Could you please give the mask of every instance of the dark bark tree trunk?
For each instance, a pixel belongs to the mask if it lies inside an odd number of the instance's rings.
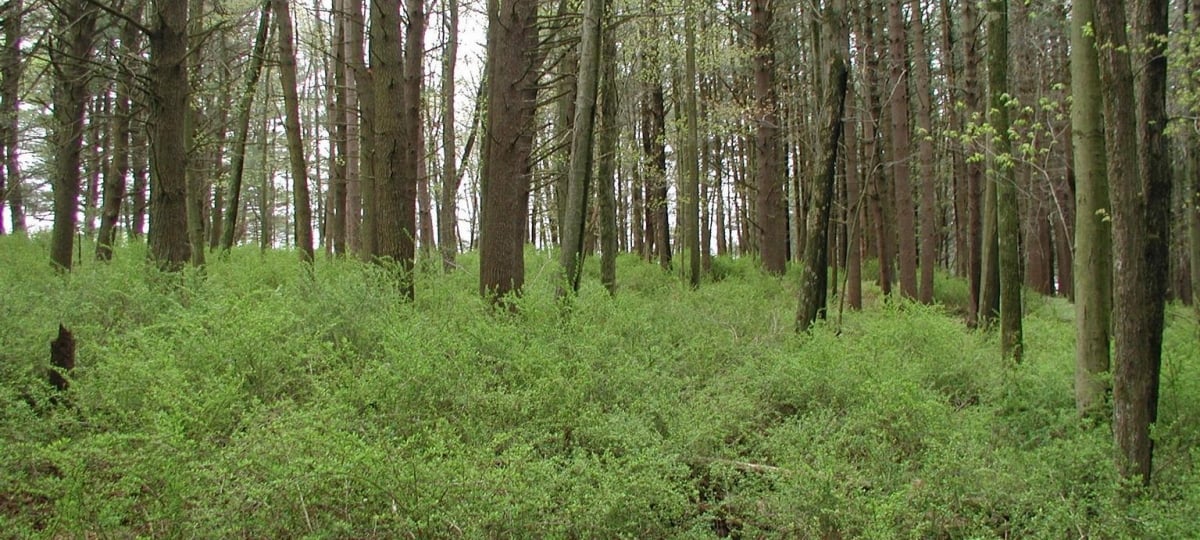
[[[293,238],[302,262],[311,264],[314,259],[312,213],[309,190],[307,170],[301,133],[297,87],[296,59],[290,11],[287,0],[272,0],[274,4],[276,31],[279,49],[280,80],[285,103],[285,125],[293,185],[293,202],[295,214],[293,224]]]
[[[833,0],[822,15],[823,39],[828,42],[821,60],[824,65],[821,127],[820,170],[814,176],[807,220],[805,250],[803,261],[796,324],[797,332],[806,332],[816,320],[824,316],[827,302],[827,281],[829,223],[832,210],[838,155],[844,124],[843,118],[848,80],[847,56],[848,36],[844,22],[845,5],[843,0]]]
[[[245,157],[253,102],[266,53],[266,45],[269,38],[271,0],[265,0],[262,6],[251,58],[244,77],[244,84],[237,104],[236,115],[235,136],[231,158],[231,180],[228,192],[228,206],[225,212],[220,249],[224,251],[230,250],[235,242],[239,213],[242,207],[242,188],[245,170]]]
[[[611,11],[605,15],[605,30],[603,34],[601,86],[601,100],[598,135],[598,154],[597,177],[600,217],[601,253],[601,280],[611,295],[616,293],[616,258],[618,251],[617,196],[615,184],[617,178],[615,174],[619,132],[619,94],[617,80],[617,50],[614,30],[612,26],[613,19]]]
[[[374,79],[375,112],[375,145],[376,250],[375,255],[381,260],[398,266],[401,293],[410,297],[412,293],[410,273],[415,252],[416,218],[416,183],[415,170],[408,168],[414,164],[409,155],[413,141],[409,140],[407,91],[402,50],[400,11],[400,0],[371,0],[370,37],[371,72]]]
[[[862,262],[865,246],[863,240],[865,227],[864,196],[859,165],[860,140],[856,129],[857,123],[851,114],[844,114],[843,136],[845,140],[845,151],[844,168],[845,172],[847,217],[848,222],[846,264],[847,268],[845,298],[851,309],[862,310]],[[845,101],[851,104],[855,103],[855,86],[848,81]]]
[[[750,0],[752,26],[751,30],[754,55],[754,93],[756,102],[755,117],[755,172],[757,223],[760,259],[765,270],[774,274],[783,274],[786,269],[788,247],[787,212],[784,193],[785,183],[780,174],[783,168],[779,137],[780,116],[779,112],[780,104],[777,94],[775,78],[775,47],[773,35],[774,17],[774,3],[770,0]]]
[[[934,276],[940,239],[937,221],[937,180],[934,159],[932,113],[932,89],[930,68],[921,0],[911,0],[911,23],[913,47],[913,68],[915,75],[918,130],[918,155],[920,175],[920,276],[919,301],[928,304],[933,302]]]
[[[1100,70],[1105,121],[1108,177],[1127,180],[1111,184],[1114,273],[1114,320],[1113,426],[1117,468],[1124,477],[1150,483],[1153,450],[1150,429],[1156,419],[1164,317],[1170,182],[1163,130],[1166,122],[1165,110],[1167,3],[1160,0],[1148,0],[1137,5],[1136,27],[1143,42],[1135,47],[1145,47],[1145,65],[1136,95],[1123,0],[1100,0],[1096,2],[1095,22],[1096,40],[1100,48]]]
[[[334,60],[332,67],[334,87],[330,90],[333,94],[333,107],[330,120],[333,129],[332,136],[330,202],[328,232],[330,239],[329,243],[334,255],[340,257],[347,253],[348,193],[350,160],[349,149],[349,126],[351,115],[348,106],[348,94],[346,20],[344,15],[345,0],[334,0],[333,33]]]
[[[697,76],[694,14],[689,13],[685,15],[685,29],[684,106],[685,119],[683,148],[681,168],[684,200],[680,202],[683,209],[683,242],[688,252],[689,284],[694,288],[699,286],[701,274],[700,256],[699,196],[698,123],[699,119],[696,90]],[[786,235],[783,239],[783,257],[786,265]],[[786,233],[786,217],[781,222]]]
[[[422,99],[421,95],[424,88],[424,40],[427,24],[427,15],[424,8],[424,0],[406,0],[404,72],[403,87],[405,113],[403,117],[405,135],[403,139],[406,164],[404,170],[413,177],[407,184],[411,184],[414,191],[414,210],[419,212],[419,223],[416,214],[410,219],[401,215],[407,230],[408,242],[419,238],[423,252],[431,252],[434,247],[431,204],[427,171]],[[415,260],[415,245],[410,252],[404,253],[410,261],[403,264],[410,273]],[[411,277],[405,287],[411,289]],[[402,242],[402,249],[409,250],[408,246]],[[413,292],[409,290],[405,294],[411,298]]]
[[[8,4],[3,24],[6,45],[0,55],[0,155],[3,159],[3,179],[0,183],[0,206],[7,203],[10,212],[11,232],[24,234],[27,230],[24,205],[23,186],[20,170],[19,147],[19,127],[18,118],[20,97],[19,92],[24,65],[21,61],[20,41],[22,36],[23,0],[11,0]],[[4,228],[0,222],[0,232]]]
[[[646,243],[651,243],[663,270],[670,270],[672,254],[670,243],[670,231],[668,198],[668,183],[666,178],[665,117],[665,97],[661,82],[653,82],[644,96],[643,111],[643,147],[648,163],[643,175],[647,188],[646,209],[648,230]]]
[[[536,0],[513,0],[502,5],[498,0],[488,0],[488,94],[487,119],[482,154],[484,172],[482,176],[480,290],[482,295],[493,303],[502,302],[509,293],[519,294],[524,284],[524,230],[528,209],[537,82],[541,62],[538,51],[537,4]]]
[[[175,0],[155,0],[154,20],[158,22],[150,37],[150,76],[152,88],[150,119],[150,218],[148,243],[151,257],[161,270],[180,270],[190,258],[190,246],[187,235],[186,183],[187,159],[187,110],[190,92],[187,73],[188,29],[188,7],[186,2]]]
[[[984,320],[989,320],[997,307],[992,298],[984,299],[982,295],[984,276],[983,263],[984,237],[983,233],[984,223],[983,193],[984,183],[983,162],[972,158],[966,164],[966,209],[967,213],[969,302],[967,320],[969,327],[980,323],[981,313]],[[964,114],[968,116],[982,112],[979,68],[980,60],[978,27],[979,23],[975,2],[961,2],[962,14],[964,69],[963,77],[965,109]],[[969,145],[963,149],[970,154],[972,150]]]
[[[206,177],[209,172],[204,165],[204,156],[193,156],[186,171],[187,177],[186,214],[191,264],[196,267],[204,267],[206,253],[204,207],[204,198],[208,183]],[[186,146],[190,151],[198,152],[196,141],[198,126],[203,123],[201,105],[197,99],[189,99],[186,120]],[[203,29],[204,0],[189,0],[189,31],[191,35],[200,35]],[[189,86],[194,89],[201,87],[201,73],[203,58],[202,48],[196,47],[188,55],[190,78]]]
[[[899,279],[902,296],[915,299],[918,295],[917,282],[916,212],[909,170],[910,141],[909,126],[908,71],[906,67],[907,51],[907,35],[902,15],[902,0],[890,0],[888,4],[888,29],[890,70],[889,85],[894,85],[894,92],[890,95],[892,174],[895,198],[896,218],[896,235],[898,239]]]
[[[131,101],[136,90],[136,75],[129,66],[121,66],[118,71],[114,110],[111,122],[111,158],[103,189],[103,207],[101,213],[95,253],[97,260],[111,260],[121,208],[126,192],[126,180],[130,166],[130,144],[132,133],[132,113]],[[139,28],[130,22],[125,22],[121,28],[120,43],[124,54],[132,56],[140,50],[141,33]],[[137,0],[128,9],[126,15],[133,20],[141,20],[143,1]]]
[[[361,257],[368,260],[377,254],[377,240],[378,230],[377,221],[379,194],[377,189],[376,154],[376,107],[374,70],[367,67],[364,35],[367,29],[364,20],[364,0],[346,0],[348,46],[348,61],[353,72],[354,85],[357,92],[359,127],[359,183],[361,195],[361,220],[358,237]]]
[[[51,235],[51,261],[58,270],[69,271],[72,266],[72,255],[78,218],[84,130],[84,117],[88,99],[88,87],[91,71],[89,64],[93,46],[97,10],[85,0],[67,0],[60,5],[55,17],[56,36],[52,48],[52,68],[54,75],[53,103],[53,138],[55,150],[52,167],[52,183],[54,195],[54,222]]]

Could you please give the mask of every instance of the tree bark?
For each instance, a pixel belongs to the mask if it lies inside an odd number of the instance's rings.
[[[909,133],[908,72],[906,68],[906,32],[902,14],[902,0],[890,0],[888,4],[888,31],[891,72],[888,83],[894,86],[890,99],[891,127],[892,172],[896,213],[896,234],[898,239],[899,279],[902,296],[914,299],[918,297],[917,278],[916,215],[909,169],[910,138]]]
[[[601,252],[601,281],[611,295],[616,293],[616,259],[619,248],[618,243],[616,176],[616,157],[618,149],[619,126],[619,94],[617,80],[617,47],[612,22],[611,7],[610,12],[605,15],[605,30],[602,35],[602,46],[601,100],[598,135],[598,156],[597,175],[600,218]]]
[[[293,202],[295,214],[293,224],[293,237],[301,262],[311,264],[314,259],[312,216],[307,170],[301,132],[297,86],[296,60],[290,10],[287,0],[272,0],[275,13],[276,37],[279,48],[280,81],[285,103],[285,129],[290,160],[293,189]]]
[[[8,12],[4,17],[3,30],[5,37],[5,46],[0,55],[0,155],[4,162],[3,166],[4,178],[0,183],[0,207],[7,202],[10,212],[11,232],[23,234],[27,230],[19,154],[19,125],[18,118],[20,97],[19,93],[24,64],[21,61],[20,41],[22,34],[23,0],[11,0],[6,8]],[[4,228],[0,222],[0,233]]]
[[[92,51],[97,11],[85,0],[68,0],[61,4],[55,18],[56,36],[52,50],[52,68],[54,73],[53,106],[53,138],[55,150],[52,167],[52,177],[54,197],[54,222],[51,235],[50,261],[58,270],[69,271],[72,266],[73,243],[77,225],[81,184],[81,165],[84,131],[84,118],[88,97],[88,85],[91,74],[89,63]]]
[[[1153,54],[1161,48],[1150,38],[1147,43],[1149,59],[1143,76],[1140,101],[1135,100],[1134,78],[1126,32],[1125,6],[1122,0],[1097,0],[1094,31],[1101,52],[1099,61],[1104,109],[1108,177],[1127,180],[1111,184],[1114,269],[1114,312],[1121,315],[1114,320],[1113,428],[1117,468],[1122,476],[1150,483],[1153,448],[1149,429],[1156,419],[1163,318],[1163,299],[1166,264],[1164,253],[1168,231],[1164,227],[1167,210],[1159,204],[1168,202],[1169,179],[1156,164],[1140,163],[1142,159],[1165,161],[1160,145],[1164,123],[1160,75],[1165,77],[1165,57]],[[1139,4],[1138,28],[1146,40],[1150,32],[1165,38],[1165,3],[1154,0]],[[1158,27],[1160,8],[1163,27]]]
[[[136,87],[136,75],[129,66],[121,66],[118,71],[114,110],[111,122],[111,158],[103,189],[103,207],[101,213],[95,253],[96,259],[104,261],[111,259],[116,238],[117,225],[121,214],[121,207],[126,194],[126,180],[130,166],[130,142],[132,134],[132,112],[131,103]],[[120,43],[124,54],[132,56],[140,50],[141,32],[132,22],[125,22],[121,27]],[[138,0],[128,9],[127,16],[134,20],[141,20],[143,2]]]
[[[266,54],[266,44],[269,38],[270,16],[272,0],[264,0],[262,6],[251,58],[244,77],[244,82],[237,106],[237,120],[234,143],[231,158],[231,181],[228,192],[228,205],[225,212],[220,249],[225,252],[231,249],[236,238],[239,213],[242,207],[241,197],[245,168],[245,159],[252,105]]]
[[[988,37],[988,81],[991,98],[991,124],[995,132],[993,139],[993,184],[996,198],[997,262],[999,274],[1001,349],[1004,357],[1020,363],[1022,356],[1022,291],[1019,212],[1010,138],[1008,66],[1008,0],[989,0]]]
[[[578,293],[582,265],[585,221],[588,212],[589,190],[592,168],[595,113],[599,83],[601,44],[601,27],[605,6],[604,0],[584,0],[582,39],[579,51],[571,150],[567,182],[566,205],[562,223],[562,240],[560,252],[560,263],[563,274],[559,289],[559,297],[567,292],[564,285],[573,293]]]
[[[765,270],[774,274],[783,274],[786,270],[788,246],[787,212],[784,194],[785,183],[780,174],[783,168],[779,137],[780,116],[779,112],[780,104],[776,90],[775,45],[773,37],[774,7],[772,0],[750,0],[754,72],[754,92],[756,103],[754,118],[755,128],[755,172],[757,223],[760,259]]]
[[[419,238],[422,251],[428,253],[434,249],[431,201],[426,156],[422,93],[424,86],[424,39],[427,23],[427,17],[424,7],[424,0],[406,0],[405,41],[404,98],[405,116],[406,171],[413,176],[412,181],[418,215],[414,215],[408,236]],[[415,247],[409,258],[414,261],[406,264],[410,267],[415,261]],[[406,217],[405,225],[410,224]]]
[[[206,177],[208,173],[203,162],[206,155],[194,156],[190,160],[186,172],[186,206],[188,237],[191,264],[198,268],[204,266],[206,253],[204,209],[204,198],[207,185]],[[186,115],[186,145],[190,152],[199,153],[196,142],[198,126],[203,123],[201,105],[197,97],[188,100]],[[189,88],[200,88],[203,57],[203,47],[195,47],[188,55],[188,60],[190,75]],[[199,36],[203,30],[204,0],[189,0],[189,34]]]
[[[932,89],[930,68],[921,0],[911,0],[911,23],[913,47],[913,66],[916,78],[916,94],[918,129],[918,161],[920,173],[920,276],[919,301],[928,304],[933,302],[934,277],[940,237],[937,222],[937,179],[934,160],[932,112]]]
[[[534,120],[538,76],[541,62],[538,51],[537,4],[536,0],[514,0],[501,4],[500,0],[488,0],[488,94],[487,119],[482,155],[483,161],[480,240],[480,293],[493,304],[503,302],[510,293],[519,294],[524,284],[524,229],[528,212]]]
[[[700,200],[699,193],[698,126],[699,118],[696,91],[697,74],[694,14],[689,12],[685,16],[685,58],[684,87],[685,128],[681,172],[686,175],[683,179],[684,232],[684,245],[688,251],[689,261],[689,283],[693,289],[699,286],[701,274],[699,211]],[[786,265],[786,236],[783,242],[784,249],[783,256]],[[782,222],[786,232],[786,218]]]
[[[448,272],[455,268],[458,248],[457,215],[458,173],[456,165],[455,74],[457,61],[459,12],[458,0],[445,0],[443,19],[446,26],[446,48],[443,54],[441,82],[442,114],[442,181],[440,197],[440,208],[438,229],[439,237],[438,241],[444,270]]]
[[[187,235],[186,184],[187,156],[187,110],[190,92],[187,73],[188,29],[188,7],[186,2],[175,0],[155,0],[155,20],[159,22],[150,37],[150,66],[152,90],[150,121],[150,218],[148,243],[151,257],[160,269],[174,271],[181,269],[190,258],[190,246]]]
[[[1110,370],[1110,334],[1112,311],[1112,264],[1111,213],[1106,169],[1103,109],[1097,51],[1092,27],[1095,7],[1093,0],[1073,0],[1071,15],[1071,109],[1074,168],[1076,181],[1075,200],[1076,204],[1074,277],[1076,342],[1075,361],[1075,402],[1080,416],[1099,416],[1104,408],[1107,384],[1103,375]]]
[[[805,333],[818,318],[824,317],[827,303],[827,281],[829,225],[833,201],[839,147],[843,132],[845,103],[848,81],[847,55],[848,35],[843,21],[845,9],[843,0],[832,0],[823,14],[823,40],[829,41],[829,46],[824,48],[824,70],[820,147],[820,169],[813,179],[806,230],[805,250],[803,260],[796,324],[796,331]]]

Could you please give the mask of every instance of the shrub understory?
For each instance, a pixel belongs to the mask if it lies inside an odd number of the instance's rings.
[[[794,335],[795,279],[764,276],[747,260],[717,259],[717,278],[692,291],[676,276],[628,256],[618,261],[619,292],[611,298],[599,284],[595,261],[589,261],[582,290],[568,307],[554,301],[554,257],[529,251],[527,289],[514,312],[493,312],[478,298],[475,255],[462,255],[463,269],[448,275],[418,271],[415,302],[400,301],[387,270],[354,261],[318,261],[310,279],[290,253],[237,249],[227,261],[214,256],[205,270],[163,275],[145,263],[145,246],[124,246],[111,264],[84,263],[68,276],[51,272],[41,240],[0,239],[0,515],[0,534],[7,537],[350,537],[831,538],[1183,538],[1200,531],[1200,375],[1196,320],[1189,310],[1173,306],[1168,316],[1154,486],[1128,501],[1113,471],[1110,427],[1077,420],[1073,403],[1073,310],[1063,299],[1027,298],[1025,363],[1013,367],[1000,361],[995,337],[966,329],[955,314],[963,294],[960,281],[939,277],[940,306],[874,300],[867,308],[817,326],[810,335]],[[43,374],[59,322],[75,333],[78,358],[68,393],[55,400]]]

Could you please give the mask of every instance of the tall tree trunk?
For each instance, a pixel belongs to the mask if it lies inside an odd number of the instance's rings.
[[[204,198],[207,185],[206,176],[209,172],[203,161],[203,157],[196,159],[194,155],[187,170],[187,190],[186,202],[187,224],[191,263],[194,267],[203,267],[205,263],[205,239]],[[196,139],[198,135],[197,131],[202,123],[202,106],[197,99],[189,99],[186,114],[186,146],[193,151],[197,150]],[[204,0],[189,0],[189,34],[198,36],[203,32]],[[203,47],[195,47],[188,56],[189,69],[191,78],[189,84],[190,88],[200,88],[203,57]]]
[[[280,79],[285,105],[285,125],[293,185],[293,202],[295,214],[293,225],[293,238],[302,262],[311,264],[314,259],[312,213],[309,191],[307,169],[301,133],[297,87],[296,59],[290,11],[287,0],[272,0],[276,16],[275,20],[279,50]]]
[[[1092,27],[1095,7],[1093,0],[1073,0],[1071,16],[1071,111],[1074,166],[1076,182],[1075,200],[1076,204],[1074,277],[1076,345],[1075,358],[1075,402],[1080,415],[1099,415],[1103,410],[1107,386],[1104,375],[1110,367],[1110,334],[1112,311],[1112,261],[1111,216],[1106,166],[1103,109],[1097,51]]]
[[[578,292],[582,265],[585,222],[585,218],[588,213],[589,187],[592,168],[595,113],[599,83],[602,19],[606,8],[604,0],[584,0],[582,40],[579,50],[579,56],[570,159],[566,200],[566,210],[563,215],[562,240],[560,259],[565,284],[574,293]],[[560,283],[559,296],[567,293]]]
[[[974,326],[980,323],[981,314],[984,320],[990,320],[999,300],[989,296],[986,300],[983,296],[984,269],[983,262],[984,240],[984,212],[983,201],[984,179],[983,164],[980,160],[969,159],[966,166],[966,205],[968,224],[968,263],[969,303],[967,319],[968,325]],[[964,69],[963,77],[964,89],[965,114],[969,118],[974,114],[981,111],[981,97],[979,69],[980,62],[978,20],[975,2],[961,2],[962,14]],[[966,145],[965,152],[972,153],[971,147]]]
[[[493,303],[501,302],[510,293],[519,293],[524,283],[524,230],[528,209],[538,72],[541,63],[538,51],[537,4],[536,0],[513,0],[502,5],[499,0],[488,0],[488,93],[487,120],[482,152],[482,187],[480,241],[480,290],[482,295]]]
[[[150,76],[152,87],[150,119],[150,219],[148,240],[151,257],[162,270],[179,270],[190,258],[190,246],[187,235],[186,183],[187,159],[187,110],[190,92],[187,73],[188,29],[188,7],[186,2],[175,0],[155,0],[154,20],[158,23],[150,37]]]
[[[698,124],[699,120],[696,91],[697,75],[694,13],[687,13],[685,17],[685,53],[684,94],[685,130],[681,168],[684,175],[683,181],[684,237],[683,241],[689,256],[689,282],[692,288],[698,287],[701,275],[700,255],[699,196]],[[783,239],[783,256],[786,265],[786,235]],[[782,224],[786,233],[786,219],[782,219]]]
[[[364,0],[346,0],[348,47],[348,62],[353,72],[354,86],[357,92],[359,145],[359,188],[361,196],[361,219],[358,231],[359,255],[368,260],[377,255],[377,207],[379,199],[376,177],[376,107],[374,73],[367,65],[364,35],[367,30],[364,20]]]
[[[843,136],[845,140],[845,151],[844,168],[845,172],[847,216],[848,223],[846,264],[847,268],[845,298],[851,309],[862,310],[862,262],[864,251],[864,196],[859,165],[859,153],[861,145],[856,129],[857,121],[849,114],[843,114]],[[845,101],[851,104],[855,102],[855,86],[848,81]]]
[[[600,109],[597,150],[598,154],[597,176],[600,219],[601,251],[601,280],[611,295],[616,293],[616,259],[618,250],[617,199],[615,183],[617,179],[615,174],[619,132],[619,94],[617,80],[617,57],[616,34],[612,26],[613,17],[610,9],[605,15],[605,30],[602,35],[603,44],[601,54],[602,60]]]
[[[441,91],[442,105],[442,183],[440,197],[440,208],[438,230],[439,236],[438,240],[444,271],[450,272],[456,265],[456,257],[458,249],[457,213],[458,173],[456,166],[455,79],[455,73],[457,61],[459,10],[458,0],[444,0],[443,13],[446,36],[446,47],[442,59]]]
[[[60,5],[55,18],[56,36],[52,50],[52,68],[54,73],[53,106],[54,131],[52,135],[55,149],[52,168],[52,177],[54,197],[54,221],[51,237],[51,261],[59,270],[68,271],[72,268],[73,243],[77,225],[81,184],[81,163],[84,132],[84,116],[88,99],[88,85],[91,73],[89,65],[95,32],[96,8],[84,0],[68,0]]]
[[[786,269],[788,247],[787,213],[784,193],[785,183],[780,174],[783,168],[779,137],[780,116],[779,111],[780,105],[775,84],[775,46],[773,37],[774,15],[774,3],[770,0],[750,0],[754,72],[754,93],[756,101],[755,117],[756,131],[755,135],[756,195],[757,225],[759,237],[760,258],[764,269],[772,274],[783,274]]]
[[[940,237],[937,222],[937,177],[935,173],[932,116],[932,86],[921,0],[911,0],[911,23],[913,47],[913,67],[916,78],[916,93],[918,132],[918,155],[921,181],[920,186],[920,277],[919,300],[924,303],[933,303],[934,276]]]
[[[262,6],[251,58],[243,78],[244,82],[237,106],[236,113],[235,137],[231,158],[231,180],[228,192],[228,205],[224,215],[224,222],[220,249],[225,252],[232,248],[237,233],[239,213],[242,207],[241,199],[245,165],[245,156],[253,101],[266,54],[266,45],[269,38],[270,16],[272,0],[264,0]]]
[[[406,0],[404,75],[403,85],[405,116],[406,171],[411,171],[416,205],[414,209],[419,211],[419,223],[415,214],[410,222],[406,217],[405,224],[413,223],[407,236],[419,238],[423,251],[431,252],[434,247],[431,202],[428,177],[422,102],[422,92],[424,88],[424,40],[427,24],[427,15],[424,9],[424,0]],[[408,257],[415,260],[415,245],[413,254]]]
[[[832,0],[822,15],[823,39],[830,44],[824,50],[823,86],[820,149],[821,167],[813,179],[806,230],[806,239],[796,322],[796,331],[806,332],[816,320],[824,316],[827,302],[827,278],[829,225],[833,201],[838,153],[844,126],[843,118],[848,82],[848,69],[846,59],[848,55],[848,35],[844,21],[845,7],[844,0]]]
[[[334,0],[333,32],[334,61],[332,66],[333,76],[333,106],[330,117],[330,123],[333,129],[331,145],[332,150],[330,198],[328,233],[331,238],[329,243],[335,256],[343,256],[347,253],[348,191],[350,161],[349,148],[350,144],[348,124],[352,121],[348,104],[347,44],[346,33],[345,0]]]
[[[0,55],[0,156],[3,160],[5,182],[0,182],[0,207],[7,203],[10,211],[11,231],[15,233],[24,233],[27,228],[26,224],[22,181],[20,171],[19,146],[19,93],[24,64],[21,61],[20,41],[22,36],[23,0],[11,0],[6,8],[8,12],[3,19],[3,30],[5,37],[5,46]],[[0,223],[0,231],[4,227]]]
[[[116,239],[117,227],[126,190],[126,180],[130,166],[130,142],[132,134],[132,115],[131,100],[136,89],[136,74],[127,66],[121,66],[118,71],[114,111],[111,121],[111,159],[103,190],[103,205],[96,245],[96,259],[110,261]],[[140,50],[141,32],[132,22],[125,22],[121,28],[120,42],[124,54],[133,55]],[[126,13],[132,20],[141,20],[143,1],[135,0]]]
[[[1165,295],[1170,182],[1163,129],[1166,122],[1165,109],[1167,2],[1148,0],[1137,5],[1136,27],[1145,47],[1146,63],[1140,82],[1140,92],[1135,92],[1129,40],[1126,35],[1125,5],[1122,0],[1100,0],[1096,2],[1095,22],[1096,40],[1100,48],[1100,71],[1105,122],[1108,177],[1127,180],[1111,184],[1114,269],[1114,312],[1121,315],[1114,320],[1113,426],[1117,468],[1124,477],[1150,483],[1153,446],[1149,428],[1156,421]]]
[[[1019,212],[1012,158],[1011,141],[1008,134],[1010,127],[1008,97],[1008,0],[989,0],[988,35],[988,81],[991,98],[991,123],[995,131],[994,142],[993,183],[996,196],[996,221],[998,246],[997,259],[999,274],[1001,348],[1003,356],[1019,363],[1022,357],[1022,291]]]
[[[907,38],[902,13],[902,0],[888,0],[888,32],[891,73],[888,83],[894,86],[894,91],[890,97],[892,170],[896,210],[896,234],[898,238],[899,260],[899,280],[902,294],[906,297],[916,299],[918,294],[917,283],[916,211],[914,203],[909,168],[910,141],[909,130],[908,73],[906,66],[907,52]]]

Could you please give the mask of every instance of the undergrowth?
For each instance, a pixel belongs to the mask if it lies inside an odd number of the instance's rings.
[[[9,537],[469,537],[708,538],[725,535],[777,538],[1182,538],[1200,529],[1194,509],[1200,507],[1200,386],[1195,319],[1181,308],[1172,308],[1166,340],[1154,486],[1131,504],[1123,504],[1113,469],[1109,428],[1076,420],[1072,398],[1072,310],[1063,300],[1034,298],[1027,301],[1025,364],[1003,365],[994,336],[966,330],[956,316],[962,283],[939,277],[939,306],[876,300],[801,337],[793,334],[794,280],[763,275],[747,260],[716,259],[714,279],[691,291],[677,276],[628,256],[618,260],[619,291],[612,297],[599,285],[595,261],[589,261],[582,290],[568,308],[554,300],[554,257],[530,251],[527,290],[514,312],[493,313],[478,297],[475,255],[462,255],[462,271],[417,273],[415,302],[399,301],[388,272],[360,262],[320,260],[310,279],[289,253],[240,249],[198,271],[165,276],[146,265],[143,245],[124,246],[110,265],[86,262],[66,277],[53,274],[40,241],[0,238],[0,455],[0,534]],[[78,361],[67,396],[55,405],[42,375],[59,322],[74,331]]]

